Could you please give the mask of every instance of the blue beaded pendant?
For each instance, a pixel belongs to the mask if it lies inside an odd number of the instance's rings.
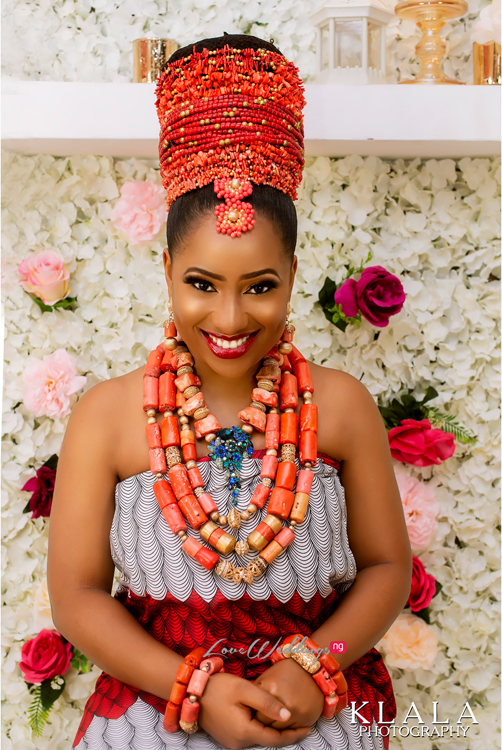
[[[210,458],[215,462],[217,467],[224,470],[229,485],[231,497],[231,503],[234,507],[237,505],[240,488],[240,471],[244,457],[252,455],[254,449],[250,437],[238,427],[233,426],[219,431],[215,440],[211,441],[208,450]]]

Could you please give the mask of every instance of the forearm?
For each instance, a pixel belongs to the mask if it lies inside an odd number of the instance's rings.
[[[340,601],[335,612],[312,635],[312,639],[322,647],[330,647],[330,643],[334,641],[347,643],[345,653],[333,653],[342,670],[346,668],[373,647],[385,633],[400,613],[409,596],[410,582],[407,568],[395,563],[383,563],[360,570],[353,584]]]
[[[183,657],[159,642],[145,631],[128,610],[116,599],[104,591],[93,589],[81,589],[65,599],[64,603],[60,603],[53,614],[58,631],[94,663],[108,674],[127,684],[141,689],[168,700],[178,666],[183,662]]]

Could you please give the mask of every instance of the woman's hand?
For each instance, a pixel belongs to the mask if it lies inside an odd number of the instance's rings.
[[[278,720],[273,716],[260,709],[256,714],[255,719],[273,728],[281,730],[285,728],[294,729],[298,727],[310,726],[316,722],[322,713],[324,702],[324,696],[310,674],[292,659],[284,659],[271,666],[268,670],[258,677],[254,684],[266,690],[272,695],[278,698],[291,712],[291,718],[287,720]]]
[[[285,719],[281,717],[281,710],[285,711],[285,705],[281,698],[277,698],[268,690],[240,677],[225,673],[217,673],[212,675],[200,700],[199,726],[224,747],[230,750],[240,750],[258,745],[264,747],[282,747],[299,742],[311,733],[310,727],[306,724],[301,725],[297,722],[297,728],[279,729],[266,726],[252,715],[257,711],[266,718],[267,723],[273,721],[282,724],[288,723],[291,719],[290,715]]]

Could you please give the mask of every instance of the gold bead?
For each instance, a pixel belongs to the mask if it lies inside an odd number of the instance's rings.
[[[256,401],[251,401],[251,402],[250,406],[258,409],[263,412],[266,412],[266,406],[260,402]]]
[[[220,515],[219,520],[220,525],[222,526],[226,526],[228,521],[227,520],[227,516],[223,515]]]
[[[236,508],[232,508],[228,515],[228,523],[230,527],[236,529],[240,528],[241,524],[241,520],[240,515]]]
[[[266,569],[267,563],[261,557],[257,556],[252,560],[248,564],[248,570],[253,574],[254,578],[259,578]]]
[[[225,579],[229,579],[233,578],[234,566],[232,562],[228,560],[220,560],[217,564],[215,568],[215,572],[220,576]]]
[[[231,181],[230,186],[231,186],[233,190],[238,190],[238,189],[241,185],[241,183],[239,179],[235,178]]]
[[[210,516],[211,520],[217,523],[219,521],[220,517],[219,512],[217,511],[215,511],[210,514]],[[202,489],[201,487],[200,489]]]
[[[235,552],[239,555],[243,555],[248,553],[249,551],[249,546],[247,542],[245,541],[240,541],[236,543],[235,548]]]
[[[230,222],[235,223],[239,218],[239,212],[233,209],[228,212],[227,217]]]
[[[171,446],[165,449],[166,460],[169,467],[170,468],[175,465],[181,463],[181,454],[180,449],[176,446]]]
[[[241,511],[240,515],[241,519],[245,521],[249,520],[250,516],[250,514],[246,509],[245,511]]]
[[[266,455],[275,456],[277,456],[277,450],[271,448],[266,450]]]
[[[241,582],[245,573],[245,569],[243,567],[239,567],[234,569],[232,577],[233,581],[237,584]]]
[[[200,389],[196,386],[188,386],[190,387],[186,388],[183,394],[186,400],[190,399],[190,398],[198,393]]]
[[[193,368],[189,365],[184,365],[178,369],[177,372],[177,376],[180,377],[185,374],[189,374],[193,373]]]
[[[197,467],[197,462],[194,460],[188,460],[185,465],[187,470],[192,469]]]
[[[202,487],[196,487],[198,488],[194,488],[193,492],[194,494],[197,498],[204,493],[204,488]]]
[[[292,352],[292,347],[291,343],[287,342],[281,342],[278,347],[279,353],[283,354],[284,355],[288,355]]]
[[[180,407],[179,409],[178,407],[177,413],[179,417],[186,416],[184,413],[183,409]]]
[[[254,503],[250,503],[247,507],[247,510],[250,514],[254,514],[258,509],[256,505]]]
[[[215,433],[210,433],[206,435],[205,438],[206,443],[210,444],[213,440],[216,440],[216,436],[217,437]]]
[[[146,416],[149,417],[155,417],[156,413],[157,413],[155,409],[151,408],[146,411]]]
[[[286,408],[285,410],[284,408],[284,413],[293,413],[295,410],[292,408]]]
[[[189,423],[189,418],[185,415],[183,415],[183,416],[179,418],[180,424],[184,425],[188,425]],[[165,415],[166,417],[166,412]]]
[[[173,416],[173,412],[172,411],[168,409],[169,410],[164,411],[163,416],[165,418],[172,416]]]
[[[177,348],[178,344],[177,339],[173,338],[169,338],[165,339],[164,344],[165,348],[170,351],[174,351]]]
[[[155,424],[157,422],[156,418],[152,416],[153,417],[149,417],[147,421],[147,424]]]
[[[279,408],[275,407],[272,407],[269,411],[269,413],[275,414],[279,414],[280,412]]]
[[[163,478],[163,474],[159,472],[155,475],[157,479],[161,479]]]
[[[303,397],[303,399],[304,403],[309,404],[307,403],[312,403],[313,395],[312,393],[307,391],[308,392],[304,392]]]
[[[179,724],[181,728],[185,733],[190,734],[194,734],[197,730],[198,732],[198,722],[187,722],[180,720]]]
[[[261,388],[270,392],[273,391],[274,387],[273,383],[268,380],[264,379],[258,381],[257,386],[259,388]]]
[[[194,412],[193,417],[194,421],[198,421],[205,418],[205,417],[209,415],[210,411],[207,407],[201,407]]]
[[[253,431],[253,429],[252,425],[245,423],[243,424],[242,424],[241,428],[243,432],[249,435],[251,435]]]
[[[272,483],[272,479],[269,478],[269,477],[265,477],[261,479],[261,484],[262,484],[267,487],[271,487]]]

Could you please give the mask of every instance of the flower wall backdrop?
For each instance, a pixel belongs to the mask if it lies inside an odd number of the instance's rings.
[[[395,462],[401,485],[412,491],[418,478],[432,493],[433,514],[417,527],[416,555],[442,587],[430,604],[430,631],[408,609],[382,644],[394,682],[400,720],[413,700],[428,723],[432,720],[432,700],[439,701],[441,713],[455,723],[465,702],[469,701],[479,723],[462,739],[430,742],[431,749],[488,750],[498,747],[499,523],[498,519],[499,373],[498,369],[499,227],[500,158],[393,161],[355,156],[340,158],[309,158],[299,200],[299,269],[292,303],[298,348],[316,362],[343,369],[360,379],[384,405],[400,390],[411,387],[419,398],[430,383],[439,391],[439,406],[450,410],[478,437],[475,446],[457,444],[455,455],[440,465],[422,468]],[[149,351],[159,342],[167,309],[167,294],[162,270],[163,226],[154,241],[132,245],[111,218],[124,183],[136,180],[161,182],[154,163],[89,156],[62,158],[5,154],[4,159],[3,290],[6,319],[3,464],[3,516],[4,739],[4,750],[68,750],[99,669],[80,675],[72,666],[65,675],[66,687],[51,712],[43,737],[33,740],[25,715],[31,699],[19,668],[23,643],[51,624],[45,579],[49,519],[22,513],[31,496],[20,488],[59,450],[68,417],[35,416],[24,400],[24,371],[62,348],[72,357],[72,378],[87,378],[67,387],[70,404],[96,383],[144,365]],[[407,294],[405,307],[382,329],[366,321],[343,332],[327,321],[316,298],[327,274],[341,284],[349,264],[359,265],[371,249],[373,261],[399,277]],[[57,249],[69,270],[73,307],[44,312],[18,282],[20,261],[41,249]],[[423,748],[428,739],[391,739],[391,747]],[[54,4],[54,24],[66,5],[74,12],[79,3]],[[188,37],[192,37],[199,21],[187,11]],[[292,14],[299,5],[282,3]],[[428,660],[434,648],[439,650],[431,665]],[[111,28],[111,39],[121,35]]]
[[[132,40],[146,36],[168,37],[184,45],[199,39],[230,33],[249,33],[265,39],[273,37],[280,50],[298,65],[306,81],[315,71],[315,30],[308,18],[319,3],[308,0],[168,0],[144,0],[140,3],[130,0],[42,0],[20,3],[15,0],[4,0],[2,8],[3,24],[3,70],[5,74],[29,80],[91,81],[132,81]],[[469,83],[473,82],[471,33],[481,10],[489,4],[484,0],[470,0],[466,16],[446,23],[441,32],[446,42],[446,53],[443,67],[447,76]],[[386,28],[387,83],[412,77],[421,68],[414,49],[421,36],[415,22],[395,17]],[[390,9],[396,5],[396,0],[386,0]]]

